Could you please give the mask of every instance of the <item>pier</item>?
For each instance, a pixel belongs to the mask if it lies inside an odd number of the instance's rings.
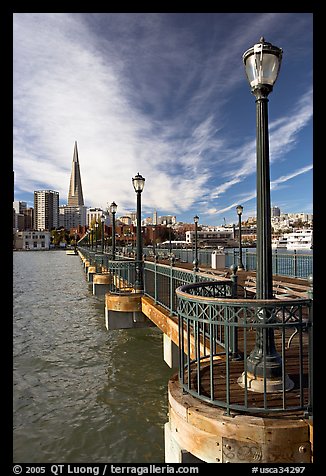
[[[164,428],[165,442],[165,462],[170,463],[205,462],[223,463],[227,462],[262,463],[304,463],[313,462],[312,374],[312,280],[273,276],[274,299],[255,299],[255,272],[238,271],[236,266],[214,270],[207,268],[194,271],[184,263],[176,263],[173,258],[168,262],[160,263],[156,256],[151,260],[138,261],[122,255],[114,256],[107,253],[96,253],[86,246],[79,246],[78,250],[91,291],[104,301],[104,317],[107,329],[132,328],[156,325],[163,332],[163,359],[176,372],[168,383],[169,416]],[[268,364],[272,358],[280,362],[280,372],[270,376]],[[143,290],[136,287],[137,269],[143,273]]]

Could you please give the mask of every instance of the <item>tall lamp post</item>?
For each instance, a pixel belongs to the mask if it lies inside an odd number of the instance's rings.
[[[173,225],[169,224],[168,226],[169,232],[169,254],[171,258],[172,250],[172,245],[171,230],[171,226]]]
[[[256,99],[256,138],[257,174],[257,243],[256,254],[257,258],[256,277],[256,290],[257,299],[263,299],[267,300],[273,298],[272,278],[271,216],[269,154],[268,115],[268,95],[272,90],[278,76],[281,65],[283,50],[267,42],[262,36],[258,43],[246,51],[243,55],[245,70],[252,92]],[[264,391],[264,379],[268,384],[267,391],[272,392],[281,385],[282,377],[282,360],[275,347],[274,332],[272,326],[264,330],[257,326],[255,347],[247,359],[247,371],[249,377],[261,382],[260,387],[258,383],[257,391]],[[268,311],[262,309],[258,317],[262,323],[267,322],[271,317]],[[287,377],[285,386],[290,389],[293,383]]]
[[[104,225],[105,217],[103,214],[101,217],[101,253],[104,254]]]
[[[156,228],[154,227],[152,228],[153,236],[153,254],[155,258],[156,253],[155,240],[155,236]]]
[[[93,231],[94,233],[93,227],[90,228],[91,236],[91,249],[93,252],[93,240],[94,242],[93,237]]]
[[[99,225],[97,221],[96,220],[94,227],[95,225],[95,250],[97,254],[97,247],[98,231],[98,227]]]
[[[194,263],[193,270],[194,272],[198,272],[199,271],[198,264],[198,224],[199,218],[196,214],[194,218],[195,228],[195,241],[194,254],[194,258],[193,265]]]
[[[116,240],[115,220],[115,216],[117,209],[117,204],[113,201],[110,206],[110,212],[112,215],[112,260],[115,260],[115,256]]]
[[[135,290],[139,292],[143,291],[143,285],[142,262],[142,245],[141,222],[141,194],[144,188],[145,180],[138,172],[136,176],[132,178],[133,187],[137,195],[137,228],[136,233],[137,231],[136,240],[137,245],[136,252],[136,275]]]
[[[242,260],[242,239],[241,220],[243,210],[243,206],[239,205],[236,208],[237,213],[239,218],[238,224],[239,228],[239,252],[238,265],[238,269],[244,269],[243,263]]]

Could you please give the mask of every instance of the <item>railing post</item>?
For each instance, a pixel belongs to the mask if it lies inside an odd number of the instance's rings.
[[[159,258],[157,254],[155,254],[154,259],[154,299],[155,305],[157,302],[157,266],[158,260]]]
[[[309,397],[310,401],[309,418],[312,419],[313,392],[313,330],[309,328],[309,369],[308,373],[309,383]],[[309,299],[313,300],[313,276],[314,275],[310,274],[307,279],[310,287],[307,293]],[[313,303],[310,310],[310,325],[313,326]]]
[[[174,255],[171,255],[170,258],[170,316],[174,315],[173,314],[173,300],[174,296],[173,279],[173,267],[175,263],[175,259]]]
[[[274,274],[278,274],[278,253],[276,248],[274,253],[275,257],[275,269]]]
[[[235,325],[231,325],[229,330],[230,334],[230,342],[231,360],[243,360],[243,355],[239,352],[238,345],[238,329],[237,325],[238,321],[238,316],[232,307],[228,312],[233,312],[233,316],[228,316],[230,320]],[[231,275],[230,278],[232,282],[232,298],[235,299],[237,298],[237,286],[238,276],[236,275],[238,268],[235,264],[230,266]]]
[[[294,250],[293,260],[294,262],[294,277],[297,277],[297,250]]]
[[[232,264],[230,267],[231,274],[230,278],[232,282],[232,298],[237,298],[237,284],[238,276],[236,275],[238,268],[235,264]]]
[[[313,300],[313,276],[314,275],[310,274],[307,279],[310,286],[310,287],[307,293],[309,299]]]

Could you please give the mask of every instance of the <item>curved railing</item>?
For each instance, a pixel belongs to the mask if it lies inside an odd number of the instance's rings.
[[[206,402],[226,409],[228,415],[231,411],[264,414],[279,412],[296,412],[310,414],[312,405],[312,299],[281,300],[277,299],[265,300],[232,299],[232,291],[228,282],[213,282],[190,284],[179,287],[176,291],[178,300],[180,379],[184,391]]]

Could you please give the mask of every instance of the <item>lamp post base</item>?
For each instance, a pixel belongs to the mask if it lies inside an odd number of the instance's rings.
[[[260,377],[257,377],[252,374],[243,372],[241,376],[237,380],[238,384],[244,389],[246,385],[248,390],[253,392],[264,393],[265,389],[264,378]],[[293,382],[287,374],[285,377],[285,388],[283,388],[283,379],[281,378],[272,379],[266,378],[266,393],[270,393],[287,391],[291,390],[294,386]]]

